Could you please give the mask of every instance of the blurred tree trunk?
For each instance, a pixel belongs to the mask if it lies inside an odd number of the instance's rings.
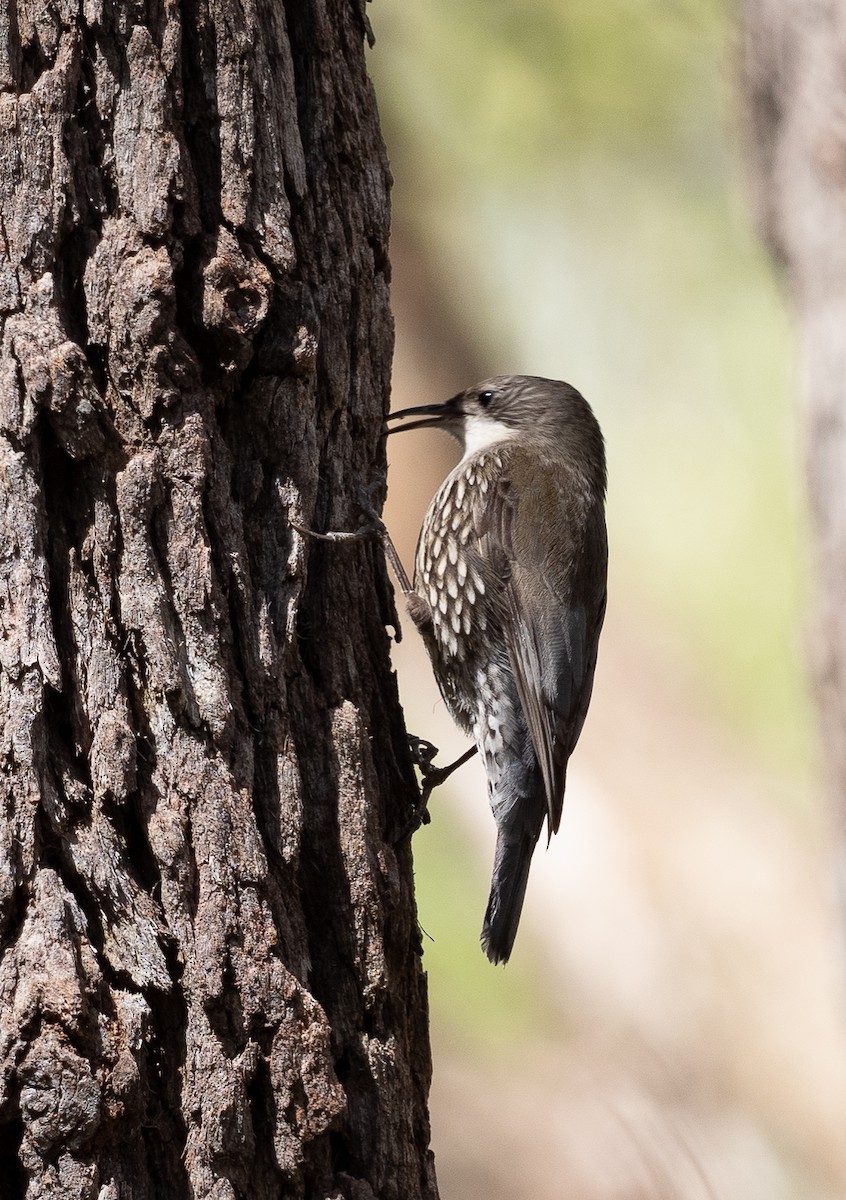
[[[800,354],[800,388],[805,429],[808,480],[817,546],[819,597],[813,640],[813,658],[827,769],[842,831],[846,836],[846,120],[846,0],[819,5],[815,0],[747,0],[745,70],[761,225],[775,255],[786,269],[798,323]]]
[[[381,552],[373,542],[337,547],[305,542],[288,525],[289,512],[318,528],[361,525],[354,487],[385,467],[381,431],[392,347],[387,258],[389,176],[363,53],[364,18],[355,0],[166,0],[132,5],[11,0],[0,18],[0,741],[3,792],[0,831],[0,1195],[31,1200],[310,1197],[436,1197],[428,1137],[429,1060],[426,999],[408,848],[393,848],[390,834],[406,821],[413,788],[384,626],[394,618]]]

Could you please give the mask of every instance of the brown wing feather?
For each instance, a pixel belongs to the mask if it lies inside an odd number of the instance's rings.
[[[567,763],[581,732],[591,694],[598,640],[605,609],[605,527],[600,504],[580,509],[569,503],[565,483],[551,466],[539,471],[536,461],[523,473],[518,452],[507,457],[502,475],[479,516],[480,551],[491,564],[500,560],[498,571],[502,584],[501,617],[517,692],[544,783],[550,834],[558,829],[562,811]],[[545,520],[537,521],[539,506],[546,506]]]

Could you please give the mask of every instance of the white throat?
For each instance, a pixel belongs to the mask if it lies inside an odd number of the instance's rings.
[[[516,436],[516,431],[505,424],[488,418],[475,415],[466,415],[464,421],[463,442],[464,448],[463,461],[498,444],[511,440]]]

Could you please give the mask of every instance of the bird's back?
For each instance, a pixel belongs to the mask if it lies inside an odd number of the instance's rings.
[[[430,505],[418,544],[415,567],[419,620],[440,689],[454,718],[475,739],[484,764],[498,837],[491,893],[483,931],[484,948],[495,962],[507,959],[516,933],[531,857],[546,814],[552,831],[560,820],[567,761],[580,732],[589,699],[604,604],[605,548],[601,498],[572,487],[568,464],[512,443],[465,458],[446,479]]]

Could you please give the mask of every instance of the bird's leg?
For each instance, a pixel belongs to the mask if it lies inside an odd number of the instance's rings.
[[[370,523],[354,531],[335,531],[319,532],[304,525],[293,518],[289,518],[289,522],[292,528],[302,536],[313,539],[336,543],[364,540],[374,536],[381,536],[381,531]]]
[[[337,543],[360,541],[372,537],[378,537],[382,542],[385,554],[395,574],[403,594],[407,596],[412,592],[411,582],[387,529],[384,523],[374,507],[371,493],[374,488],[380,486],[383,481],[381,475],[368,487],[360,480],[358,486],[358,499],[360,507],[366,516],[370,518],[370,522],[353,531],[338,531],[318,532],[306,526],[289,514],[289,522],[292,528],[303,537]]]
[[[432,791],[443,783],[456,770],[478,752],[475,745],[471,747],[455,761],[443,767],[435,767],[432,762],[439,749],[428,741],[412,735],[407,735],[413,763],[421,771],[422,783],[419,800],[412,817],[395,840],[396,843],[403,841],[421,826],[429,823],[428,801]]]
[[[477,747],[473,745],[452,763],[441,767],[434,766],[432,760],[439,751],[432,743],[410,735],[409,740],[412,750],[412,758],[420,770],[423,778],[423,786],[421,790],[421,807],[425,812],[429,796],[436,787],[440,786],[459,768],[477,753]],[[425,819],[421,823],[428,823]],[[425,816],[428,820],[428,811]]]
[[[408,596],[412,591],[411,582],[388,531],[380,515],[376,510],[373,502],[372,491],[384,481],[380,475],[369,487],[359,480],[358,493],[358,500],[363,512],[370,517],[377,535],[382,541],[385,553],[404,595]]]
[[[302,536],[334,543],[358,541],[375,536],[381,540],[386,555],[406,600],[409,613],[420,631],[425,634],[432,626],[432,615],[430,606],[413,591],[412,584],[386,527],[373,504],[372,491],[384,481],[378,477],[369,487],[359,480],[358,487],[358,502],[365,515],[370,518],[370,523],[354,531],[331,531],[323,533],[308,528],[289,514],[289,522],[292,528]],[[409,743],[413,762],[421,771],[422,781],[419,800],[412,818],[394,841],[401,842],[422,825],[429,823],[428,801],[434,789],[444,783],[451,774],[478,752],[475,744],[452,763],[442,767],[435,767],[432,761],[439,750],[430,742],[409,734]]]

